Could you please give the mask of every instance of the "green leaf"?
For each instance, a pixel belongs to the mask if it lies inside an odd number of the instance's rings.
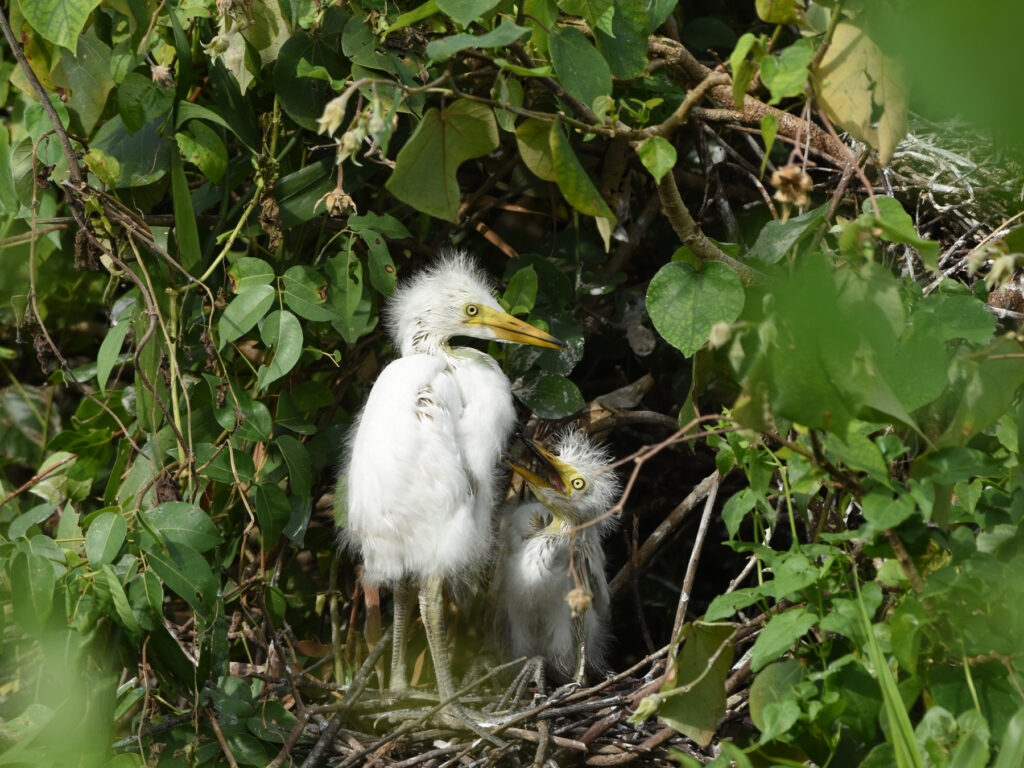
[[[578,30],[572,27],[563,27],[549,36],[549,45],[553,64],[560,83],[568,93],[589,108],[593,108],[594,102],[598,97],[610,97],[612,90],[612,77],[608,64],[591,42]]]
[[[499,0],[437,0],[437,7],[450,18],[457,22],[460,26],[465,27],[492,9],[498,4]]]
[[[732,76],[732,92],[734,103],[737,109],[742,108],[746,93],[754,74],[754,66],[747,58],[750,52],[758,43],[757,37],[750,33],[745,33],[738,39],[729,59]]]
[[[671,693],[674,689],[688,686],[700,679],[688,692],[671,696],[664,701],[658,713],[665,722],[703,747],[709,745],[725,713],[726,703],[725,683],[733,660],[735,627],[727,624],[717,625],[694,622],[684,625],[681,635],[684,641],[661,690],[662,694]]]
[[[765,667],[755,678],[750,688],[749,697],[749,707],[751,718],[754,724],[762,733],[762,740],[766,741],[777,737],[789,729],[782,726],[777,719],[771,724],[775,727],[770,729],[766,713],[770,706],[783,702],[790,694],[791,690],[804,679],[803,666],[796,659],[783,659]]]
[[[68,108],[77,115],[82,128],[87,134],[91,133],[104,111],[108,95],[115,85],[110,69],[112,49],[97,37],[94,27],[77,38],[77,53],[73,56],[61,56],[52,73],[55,83],[70,92],[70,97],[67,101]]]
[[[999,756],[993,768],[1022,768],[1024,764],[1024,706],[1013,715],[1007,725],[1002,736]]]
[[[516,315],[529,313],[533,308],[536,300],[538,287],[538,277],[535,269],[531,265],[517,271],[510,280],[502,298],[509,308],[510,314]]]
[[[675,167],[677,156],[675,148],[667,139],[658,136],[645,139],[641,144],[638,151],[640,159],[644,166],[652,175],[656,183],[660,183],[662,178]]]
[[[12,215],[19,211],[20,205],[15,189],[13,172],[11,164],[11,156],[10,137],[7,129],[0,131],[0,212]]]
[[[888,486],[890,482],[888,465],[882,455],[881,451],[875,443],[864,435],[856,433],[852,428],[843,440],[830,432],[825,435],[825,447],[828,454],[852,469],[865,472],[872,478]]]
[[[803,7],[803,0],[755,0],[756,11],[761,20],[770,24],[796,24],[800,19],[800,11]]]
[[[219,337],[219,348],[223,348],[228,343],[238,338],[253,328],[256,324],[266,313],[274,303],[275,291],[271,285],[253,285],[239,292],[237,296],[227,306],[218,323]]]
[[[164,502],[145,513],[146,520],[150,527],[159,532],[166,542],[186,545],[191,549],[201,553],[211,549],[221,543],[222,538],[216,526],[201,508],[186,502]]]
[[[328,296],[333,305],[340,313],[343,319],[347,323],[351,321],[359,307],[363,294],[363,285],[362,264],[351,247],[347,250],[327,260],[325,270],[328,280]]]
[[[163,590],[159,577],[152,570],[146,570],[141,573],[131,582],[129,590],[129,597],[136,620],[142,627],[150,630],[155,629],[156,620],[162,620]]]
[[[716,262],[707,262],[698,270],[683,262],[670,262],[662,267],[651,281],[647,294],[647,310],[656,329],[664,339],[690,357],[707,342],[712,326],[719,322],[732,323],[743,309],[744,293],[740,279],[729,266]]]
[[[219,184],[227,169],[227,149],[215,131],[201,121],[193,121],[189,127],[189,132],[179,132],[175,136],[182,158],[198,167],[205,177],[214,184]]]
[[[985,304],[973,296],[932,294],[917,302],[909,316],[909,325],[925,334],[931,335],[942,341],[961,339],[978,343],[985,343],[989,341],[996,329],[996,318],[986,310]]]
[[[11,597],[13,605],[13,619],[26,631],[33,634],[39,634],[43,629],[52,610],[56,579],[54,568],[50,561],[39,555],[18,551],[10,562]]]
[[[816,229],[823,220],[828,208],[826,204],[784,221],[780,220],[771,220],[762,227],[754,244],[750,250],[750,257],[765,264],[777,264],[798,241]]]
[[[241,256],[227,269],[233,290],[236,294],[255,286],[269,285],[275,278],[274,269],[264,260],[252,257]]]
[[[326,281],[315,269],[306,265],[296,265],[286,271],[282,279],[283,288],[282,293],[285,304],[298,315],[308,320],[319,321],[331,321],[337,318],[337,314],[332,305],[326,303]]]
[[[552,182],[557,181],[557,175],[555,171],[550,135],[552,128],[550,124],[535,119],[526,119],[515,130],[517,144],[520,155],[527,168],[542,180]]]
[[[51,518],[60,506],[52,501],[47,503],[40,504],[24,512],[12,520],[6,533],[6,539],[11,540],[27,537],[28,532],[35,526],[39,525]],[[62,513],[62,519],[67,513]]]
[[[131,329],[132,325],[127,318],[122,318],[116,325],[112,326],[104,337],[97,354],[97,382],[101,392],[105,394],[105,387],[110,374],[117,362],[125,337]]]
[[[429,58],[433,61],[442,61],[467,48],[479,48],[483,49],[507,47],[532,31],[528,28],[519,26],[507,20],[503,20],[499,26],[493,30],[481,35],[474,35],[462,33],[429,42],[426,49]]]
[[[812,627],[818,623],[818,615],[806,607],[797,607],[773,616],[766,625],[757,639],[752,649],[751,670],[757,671],[784,653]]]
[[[264,548],[272,547],[283,531],[290,517],[290,509],[288,499],[283,490],[273,483],[261,483],[256,485],[254,493],[256,517],[262,534]]]
[[[616,0],[614,13],[611,23],[611,34],[599,27],[593,30],[598,49],[608,64],[611,72],[616,77],[622,79],[631,79],[642,75],[648,63],[647,46],[649,19],[647,4],[642,0]]]
[[[303,332],[300,324],[293,314],[285,310],[277,310],[263,319],[260,324],[261,338],[266,345],[273,348],[274,354],[273,360],[269,365],[260,367],[257,378],[257,390],[263,389],[269,384],[290,372],[301,355],[303,344]]]
[[[360,233],[366,231],[371,231],[392,239],[411,238],[412,236],[408,229],[397,219],[389,214],[380,215],[372,212],[367,212],[366,214],[350,216],[347,221],[347,225],[353,232]]]
[[[395,290],[397,278],[395,266],[391,257],[389,248],[380,234],[368,229],[360,229],[358,234],[367,246],[369,256],[368,263],[368,269],[371,285],[384,296],[391,296]]]
[[[162,88],[153,83],[152,79],[137,72],[129,72],[116,90],[118,112],[129,134],[134,134],[148,122],[166,114],[174,104],[174,90]]]
[[[146,551],[147,562],[168,587],[185,600],[198,613],[205,616],[212,610],[216,600],[218,588],[218,581],[207,561],[194,548],[168,540],[166,550],[155,547]]]
[[[428,17],[439,11],[439,7],[436,0],[427,0],[427,1],[406,12],[402,13],[390,27],[386,30],[385,35],[411,25]]]
[[[911,476],[915,478],[927,477],[935,483],[946,485],[950,485],[977,477],[994,477],[999,474],[1001,466],[999,460],[978,450],[959,446],[949,446],[920,456],[914,462],[911,469]]]
[[[171,153],[172,200],[175,217],[175,232],[179,261],[186,270],[193,271],[200,265],[201,253],[196,217],[180,157],[175,153]]]
[[[513,392],[518,399],[539,417],[543,419],[559,419],[574,414],[584,406],[585,402],[576,384],[561,375],[535,371],[531,371],[524,375],[518,386],[514,386]]]
[[[560,120],[556,120],[550,129],[549,137],[554,174],[560,190],[567,201],[575,208],[585,214],[610,220],[613,224],[616,218],[602,198],[577,157],[562,129]]]
[[[468,160],[491,152],[499,145],[498,130],[493,113],[489,107],[462,99],[454,102],[442,112],[431,108],[396,158],[396,166],[386,186],[396,197],[423,212],[453,222],[458,221],[460,192],[456,175],[459,165]]]
[[[313,481],[311,457],[305,445],[290,435],[281,435],[275,439],[274,443],[281,452],[289,469],[289,482],[292,493],[305,499],[309,499]]]
[[[92,520],[86,534],[85,545],[86,555],[90,565],[95,571],[105,565],[113,562],[126,538],[127,532],[127,523],[122,515],[114,510],[102,513]]]
[[[764,176],[766,166],[778,132],[778,122],[776,118],[773,114],[769,113],[762,117],[760,127],[765,148],[760,169],[760,175]]]
[[[777,104],[784,98],[795,97],[803,95],[808,75],[808,67],[814,55],[815,49],[813,40],[801,39],[784,49],[779,55],[765,56],[761,62],[761,79],[772,94],[769,104]]]
[[[140,631],[140,626],[134,615],[123,586],[112,568],[109,564],[104,564],[96,574],[96,587],[105,592],[114,608],[114,616],[116,621],[133,635],[137,637]]]
[[[862,218],[868,220],[872,226],[882,229],[882,238],[891,242],[911,245],[918,250],[925,265],[934,271],[938,268],[938,260],[940,247],[937,242],[920,237],[917,233],[912,219],[899,201],[892,197],[881,196],[874,198],[879,208],[880,217],[875,215],[873,206],[870,199],[864,200]]]
[[[117,161],[120,173],[116,183],[117,188],[146,186],[162,178],[171,166],[174,145],[161,134],[163,119],[158,117],[148,122],[136,132],[129,133],[122,119],[118,116],[104,123],[93,137],[90,148],[101,152]]]
[[[566,13],[571,15],[582,16],[588,23],[591,29],[596,28],[598,21],[613,5],[613,0],[561,0],[557,2],[558,7]]]
[[[273,73],[274,92],[279,100],[282,108],[288,116],[302,127],[312,131],[318,131],[317,122],[329,100],[336,95],[328,82],[318,79],[298,76],[299,63],[305,61],[310,65],[324,67],[331,77],[340,79],[348,73],[342,57],[336,47],[331,45],[332,38],[321,35],[314,36],[301,31],[288,39],[280,49]]]
[[[93,9],[99,4],[99,0],[23,0],[18,4],[21,12],[32,27],[45,39],[55,44],[63,46],[73,53],[77,50],[76,41]]]

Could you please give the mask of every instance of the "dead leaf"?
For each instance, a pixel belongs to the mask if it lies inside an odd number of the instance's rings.
[[[812,76],[819,103],[830,120],[858,140],[866,143],[878,152],[880,165],[887,164],[906,130],[907,95],[903,72],[897,63],[884,55],[862,28],[846,20],[838,22],[830,45]]]

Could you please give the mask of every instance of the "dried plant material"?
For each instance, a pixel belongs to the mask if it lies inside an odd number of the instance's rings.
[[[898,64],[884,55],[862,28],[845,20],[837,24],[833,38],[819,65],[812,74],[818,100],[825,113],[831,120],[858,140],[867,143],[878,152],[880,164],[887,165],[906,130],[907,95],[902,71]]]

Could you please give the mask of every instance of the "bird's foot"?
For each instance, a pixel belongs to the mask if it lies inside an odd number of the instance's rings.
[[[455,704],[449,703],[442,708],[433,718],[437,725],[458,730],[468,730],[497,747],[502,748],[508,744],[486,729],[495,727],[499,724],[490,720],[481,713],[473,712]]]
[[[531,681],[536,684],[538,695],[542,696],[546,695],[545,669],[546,665],[545,659],[539,655],[526,660],[513,682],[503,695],[497,707],[497,711],[503,711],[514,709],[525,694],[527,687]]]

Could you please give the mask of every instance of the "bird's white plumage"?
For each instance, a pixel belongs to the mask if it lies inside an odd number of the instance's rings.
[[[436,576],[449,580],[474,573],[484,564],[492,545],[491,513],[496,503],[496,480],[502,450],[516,419],[510,384],[493,357],[468,347],[450,347],[448,341],[456,335],[503,340],[490,326],[468,324],[465,309],[469,303],[503,313],[483,274],[468,256],[457,253],[448,255],[399,286],[386,312],[388,329],[402,356],[382,370],[353,431],[345,475],[347,526],[342,538],[364,555],[364,582],[373,585],[392,585],[401,578],[423,579]]]
[[[491,510],[494,504],[496,458],[515,418],[508,381],[490,356],[482,355],[480,360],[453,355],[449,360],[436,355],[415,354],[393,361],[381,373],[364,408],[352,447],[352,458],[348,472],[348,535],[364,556],[364,581],[369,584],[391,584],[404,577],[426,578],[435,575],[447,580],[482,567],[491,549]]]
[[[601,540],[617,523],[613,516],[571,534],[572,527],[597,518],[610,508],[619,489],[618,477],[607,468],[611,456],[579,431],[569,431],[556,438],[555,451],[561,461],[576,471],[588,483],[581,492],[530,486],[538,500],[508,506],[502,513],[499,537],[502,551],[495,577],[499,616],[506,647],[512,656],[543,656],[562,677],[572,677],[576,663],[579,643],[585,639],[588,668],[604,672],[609,638],[610,600]],[[590,607],[574,621],[566,596],[576,585],[576,578],[591,597]],[[576,577],[570,572],[570,551]]]

